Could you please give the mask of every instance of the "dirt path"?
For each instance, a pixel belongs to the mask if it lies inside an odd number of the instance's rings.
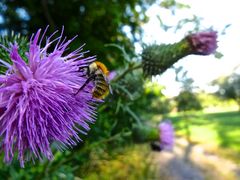
[[[176,146],[172,152],[153,152],[153,157],[157,164],[157,175],[158,179],[163,180],[223,180],[240,180],[240,167],[234,163],[227,159],[225,159],[216,155],[207,153],[200,145],[196,145],[189,144],[185,139],[179,138],[176,141]]]

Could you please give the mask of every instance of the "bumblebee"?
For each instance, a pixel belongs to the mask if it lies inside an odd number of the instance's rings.
[[[106,66],[102,63],[98,61],[95,61],[88,66],[86,70],[86,76],[88,77],[84,84],[80,87],[76,94],[77,94],[82,90],[83,90],[86,85],[92,81],[94,82],[94,87],[92,91],[92,94],[94,98],[98,99],[102,99],[106,97],[111,91],[111,86],[110,88],[109,82],[107,78],[109,72]],[[83,68],[79,71],[83,72]]]

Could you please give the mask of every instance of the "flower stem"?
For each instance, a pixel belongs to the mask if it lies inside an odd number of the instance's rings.
[[[123,78],[129,73],[137,69],[140,69],[142,66],[142,64],[139,64],[135,66],[130,66],[118,76],[114,79],[113,78],[112,82],[116,82],[122,79]]]

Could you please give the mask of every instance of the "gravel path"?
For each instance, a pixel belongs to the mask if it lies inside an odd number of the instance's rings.
[[[184,139],[178,138],[176,141],[176,146],[172,152],[153,152],[153,157],[157,165],[157,179],[164,180],[224,180],[240,180],[240,167],[234,163],[227,159],[225,159],[216,155],[207,153],[200,145],[194,144],[196,145],[190,144]]]

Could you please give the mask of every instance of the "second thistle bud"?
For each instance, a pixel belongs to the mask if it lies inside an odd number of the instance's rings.
[[[172,124],[170,120],[166,120],[162,121],[159,125],[159,130],[160,144],[161,148],[167,150],[172,150],[174,145],[174,129]]]
[[[155,127],[145,126],[147,125],[143,126],[137,126],[137,125],[133,127],[133,138],[135,142],[141,143],[157,140],[159,138],[159,134],[158,129],[154,128]]]

